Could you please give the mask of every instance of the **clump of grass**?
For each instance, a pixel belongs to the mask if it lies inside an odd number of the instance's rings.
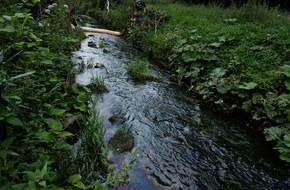
[[[133,149],[134,145],[134,137],[131,135],[127,133],[122,129],[118,129],[112,138],[108,141],[110,147],[116,151],[119,152],[131,151]]]
[[[86,86],[91,89],[92,92],[99,93],[107,92],[108,90],[104,82],[105,78],[104,80],[104,77],[100,76],[92,76],[91,80],[90,78],[91,83],[88,85]]]
[[[147,62],[142,60],[136,60],[129,63],[127,69],[128,73],[134,80],[141,81],[145,80],[152,79],[152,76],[149,71]]]
[[[99,38],[99,40],[98,44],[99,48],[103,49],[105,46],[104,41],[105,43],[105,39],[103,38]]]
[[[79,160],[81,160],[82,165],[81,167],[81,171],[84,175],[84,179],[89,181],[92,179],[96,179],[100,174],[104,174],[108,173],[109,168],[108,167],[108,156],[106,148],[104,144],[103,139],[105,131],[103,126],[100,120],[99,114],[97,114],[93,108],[88,111],[88,115],[85,121],[83,131],[82,129],[80,137],[81,143],[80,148],[77,156]],[[92,101],[94,107],[96,103]]]

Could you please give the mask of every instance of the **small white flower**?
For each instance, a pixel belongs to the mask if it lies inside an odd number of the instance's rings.
[[[37,24],[42,27],[44,25],[40,22]]]
[[[58,5],[55,3],[52,4],[53,7]]]
[[[64,4],[66,5],[62,5],[67,9],[68,9],[68,5]]]
[[[50,13],[50,9],[46,9],[44,12],[49,14]]]

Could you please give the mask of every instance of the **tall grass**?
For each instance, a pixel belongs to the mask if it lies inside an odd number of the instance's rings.
[[[95,112],[95,108],[96,102],[92,101],[92,108],[88,111],[88,115],[85,121],[84,127],[81,133],[80,137],[81,143],[80,148],[78,151],[78,157],[81,162],[81,173],[83,174],[86,181],[90,182],[97,179],[102,175],[108,173],[108,158],[107,151],[105,147],[103,139],[105,130],[100,120],[99,115]]]

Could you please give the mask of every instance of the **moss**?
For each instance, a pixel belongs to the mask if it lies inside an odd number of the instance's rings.
[[[121,152],[131,151],[133,149],[134,145],[134,137],[130,134],[126,133],[124,130],[120,129],[118,129],[114,135],[109,141],[108,143],[109,147],[113,149],[114,151]]]

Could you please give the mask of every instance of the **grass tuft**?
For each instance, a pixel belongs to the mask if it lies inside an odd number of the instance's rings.
[[[136,60],[129,63],[127,68],[128,70],[128,74],[135,80],[140,81],[152,79],[152,76],[149,71],[147,62],[143,60]]]

